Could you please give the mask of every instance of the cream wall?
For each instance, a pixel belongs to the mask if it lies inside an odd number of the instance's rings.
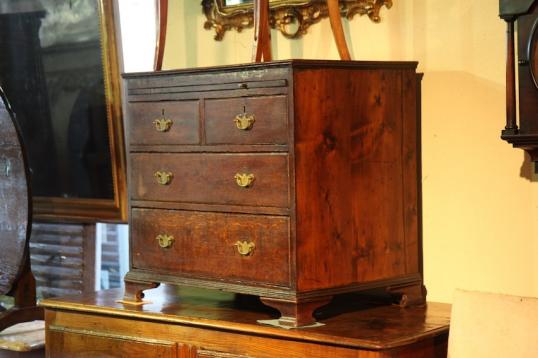
[[[423,177],[424,259],[426,285],[429,291],[428,300],[451,302],[454,289],[459,288],[532,296],[538,296],[538,182],[531,178],[532,167],[521,150],[513,149],[498,138],[504,122],[504,41],[505,23],[498,18],[498,2],[494,0],[395,0],[391,11],[382,10],[382,23],[374,24],[364,17],[344,23],[355,59],[380,60],[418,60],[419,70],[425,73],[423,84]],[[214,42],[212,31],[203,30],[204,18],[198,1],[171,1],[167,47],[164,68],[178,68],[250,62],[252,31],[228,32],[222,42]],[[273,31],[273,54],[276,59],[297,58],[315,58],[338,59],[327,20],[311,28],[303,40],[288,40]]]

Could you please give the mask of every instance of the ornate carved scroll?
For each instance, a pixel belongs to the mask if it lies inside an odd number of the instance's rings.
[[[328,16],[328,10],[326,0],[271,0],[269,20],[271,28],[277,28],[286,38],[299,38],[307,33],[308,28]],[[245,28],[253,27],[253,10],[252,3],[230,6],[225,6],[225,0],[202,0],[202,7],[207,19],[204,25],[204,29],[214,29],[216,41],[222,40],[226,31],[233,30],[240,32]],[[351,19],[356,15],[368,15],[373,22],[380,22],[380,11],[383,6],[389,9],[392,5],[392,0],[340,0],[340,11],[342,16]]]

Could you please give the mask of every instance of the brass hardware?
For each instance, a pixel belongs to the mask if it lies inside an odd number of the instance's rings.
[[[160,247],[163,248],[170,248],[175,240],[173,236],[164,234],[161,234],[156,237],[156,239]]]
[[[253,251],[254,251],[255,245],[253,242],[241,241],[237,241],[234,245],[241,256],[248,256],[252,255]]]
[[[159,132],[168,132],[170,129],[173,123],[172,120],[168,119],[163,117],[164,118],[159,118],[154,120],[153,122],[155,126],[155,129]]]
[[[236,115],[234,121],[238,129],[243,130],[249,130],[253,127],[255,120],[255,116],[251,114],[243,113],[239,113],[241,114]]]
[[[236,181],[237,185],[243,188],[247,188],[251,186],[255,178],[253,174],[237,173],[234,177]]]
[[[158,171],[154,173],[154,177],[156,178],[158,184],[163,185],[169,185],[173,177],[173,174],[170,172]]]

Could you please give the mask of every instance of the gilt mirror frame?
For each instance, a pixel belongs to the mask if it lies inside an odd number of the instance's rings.
[[[328,17],[327,0],[270,0],[270,26],[278,30],[287,38],[292,39],[299,38],[306,34],[310,26],[315,24],[324,18]],[[245,28],[253,27],[253,7],[252,2],[235,5],[226,5],[226,0],[202,0],[203,11],[207,19],[203,27],[208,30],[213,29],[215,33],[214,39],[218,41],[222,40],[227,30],[235,30],[240,32]],[[340,0],[340,8],[342,16],[351,19],[356,15],[367,15],[374,22],[380,22],[380,11],[382,7],[390,8],[393,0]]]
[[[114,0],[96,0],[98,6],[102,64],[104,75],[104,88],[106,107],[113,191],[113,198],[73,198],[33,196],[34,219],[43,221],[110,222],[127,222],[127,188],[124,131],[122,117],[120,73],[120,58],[118,54],[118,43],[116,35],[117,15]]]

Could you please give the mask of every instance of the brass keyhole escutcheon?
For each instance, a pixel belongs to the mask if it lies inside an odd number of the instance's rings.
[[[250,130],[253,126],[255,122],[255,117],[253,114],[241,113],[237,115],[236,116],[234,120],[235,123],[237,128],[241,130]]]
[[[173,236],[164,234],[161,234],[156,237],[156,239],[160,247],[166,249],[171,247],[174,241],[175,240]]]
[[[162,118],[158,118],[153,121],[155,128],[158,132],[168,132],[173,124],[172,120],[165,118],[165,112],[163,108],[162,113]]]
[[[154,177],[155,177],[158,184],[163,185],[169,185],[173,177],[173,174],[170,172],[160,171],[158,171],[154,173]]]
[[[238,173],[237,173],[234,177],[236,181],[237,185],[243,188],[246,188],[251,187],[255,179],[254,174]]]
[[[237,241],[234,245],[241,256],[251,256],[255,248],[255,244],[253,242],[241,241]]]

